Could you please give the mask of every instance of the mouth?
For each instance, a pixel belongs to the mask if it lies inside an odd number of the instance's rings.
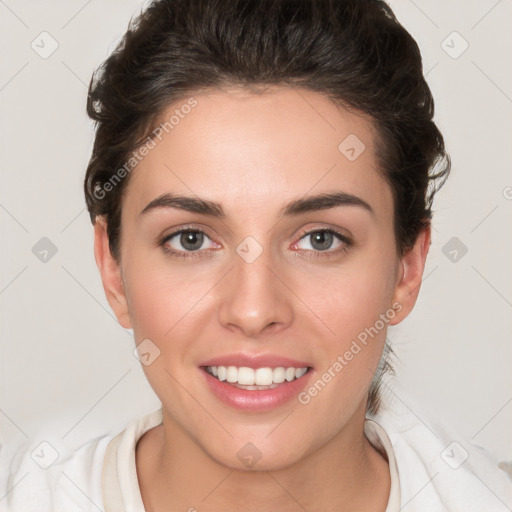
[[[236,355],[203,363],[199,368],[207,388],[221,402],[240,411],[259,413],[274,410],[296,399],[308,384],[314,371],[313,367],[305,363],[283,358],[267,357],[248,358]]]
[[[207,366],[203,368],[208,374],[220,381],[237,388],[252,391],[260,391],[270,389],[274,389],[285,383],[292,382],[304,376],[312,368],[308,367],[286,367],[282,366],[253,368],[245,366]]]

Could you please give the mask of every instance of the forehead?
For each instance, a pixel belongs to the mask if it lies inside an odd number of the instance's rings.
[[[288,199],[335,190],[357,195],[371,204],[376,211],[386,212],[392,204],[391,191],[380,174],[375,152],[376,133],[372,122],[367,118],[336,105],[324,96],[308,90],[284,87],[275,87],[262,93],[256,93],[241,89],[216,90],[193,95],[168,106],[155,127],[160,128],[159,137],[153,138],[154,146],[132,172],[126,196],[131,208],[140,212],[148,202],[167,192],[171,192],[196,196],[221,202],[229,216],[230,205],[235,209],[259,208],[266,211],[279,208]]]

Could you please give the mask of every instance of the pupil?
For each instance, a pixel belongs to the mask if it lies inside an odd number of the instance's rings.
[[[315,249],[320,250],[326,250],[331,246],[333,237],[332,233],[324,232],[317,232],[312,235],[312,245]]]
[[[196,232],[183,232],[180,238],[180,242],[184,248],[191,251],[199,249],[202,245],[203,241],[203,234]]]

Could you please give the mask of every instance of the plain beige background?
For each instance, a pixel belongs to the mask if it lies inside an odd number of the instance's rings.
[[[93,140],[93,128],[85,113],[87,85],[94,69],[106,58],[126,29],[129,19],[143,5],[137,0],[85,0],[48,1],[0,0],[2,59],[0,66],[1,156],[0,220],[1,228],[0,297],[0,442],[14,444],[47,440],[62,454],[97,436],[122,429],[129,421],[160,406],[133,354],[134,342],[129,333],[118,325],[105,299],[93,255],[93,233],[83,198],[82,183]],[[422,420],[432,416],[504,459],[511,459],[512,388],[510,374],[512,359],[512,246],[510,238],[512,220],[511,127],[512,87],[510,62],[512,1],[394,0],[392,5],[399,19],[418,41],[424,57],[424,68],[436,100],[436,119],[445,137],[453,162],[452,175],[435,202],[433,240],[417,307],[404,323],[387,331],[398,357],[397,377],[412,399],[403,399]],[[44,262],[37,257],[40,240],[46,236],[57,251]]]

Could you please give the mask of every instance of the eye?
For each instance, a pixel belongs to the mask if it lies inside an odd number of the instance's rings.
[[[320,257],[332,255],[334,253],[346,252],[353,243],[349,237],[331,229],[316,229],[303,234],[299,242],[296,243],[293,247],[301,250],[317,252],[319,253],[326,252],[329,254],[314,254]]]
[[[195,256],[194,253],[207,249],[218,247],[205,233],[199,230],[191,229],[183,229],[166,236],[161,242],[160,244],[163,248],[164,252],[181,257],[188,257]]]
[[[165,236],[160,243],[165,253],[174,256],[186,258],[191,257],[204,257],[211,256],[209,249],[213,249],[221,247],[210,239],[203,231],[196,229],[182,229]],[[311,257],[323,257],[347,251],[352,244],[351,240],[348,236],[331,229],[315,229],[303,234],[298,242],[292,248],[312,253]]]

